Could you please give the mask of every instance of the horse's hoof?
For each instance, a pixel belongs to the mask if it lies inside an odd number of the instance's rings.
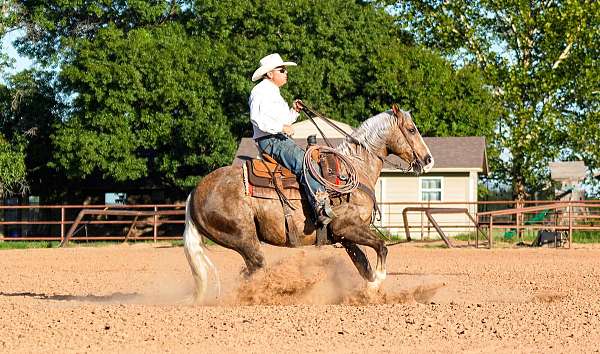
[[[385,271],[376,271],[375,274],[375,278],[382,282],[386,279],[387,275],[387,272]]]
[[[374,291],[379,290],[380,287],[382,282],[380,279],[376,278],[375,279],[375,280],[371,282],[367,282],[367,288],[368,290],[372,290]]]
[[[373,281],[368,281],[367,284],[367,288],[371,290],[378,290],[385,279],[387,274],[385,273],[387,272],[383,272],[375,271],[375,276]]]

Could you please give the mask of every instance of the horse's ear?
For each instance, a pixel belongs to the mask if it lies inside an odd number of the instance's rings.
[[[394,115],[398,116],[399,110],[399,109],[396,103],[395,103],[393,104],[392,105],[392,110],[394,114]]]

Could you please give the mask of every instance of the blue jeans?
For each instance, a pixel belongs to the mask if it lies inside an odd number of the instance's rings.
[[[318,191],[325,191],[324,186],[314,179],[310,173],[304,174],[303,167],[303,163],[305,151],[301,148],[290,138],[282,134],[279,134],[261,139],[257,142],[261,150],[269,155],[279,163],[293,172],[300,180],[301,185],[305,188],[306,193],[313,208],[316,205],[314,197],[307,188],[307,183],[315,194]],[[315,170],[320,172],[320,167],[313,161],[313,166]]]

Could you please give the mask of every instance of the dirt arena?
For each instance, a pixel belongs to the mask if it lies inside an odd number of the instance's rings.
[[[0,251],[0,266],[3,272],[0,284],[0,352],[207,352],[265,353],[270,352],[529,352],[598,352],[600,345],[600,247],[580,246],[572,250],[540,249],[446,249],[412,244],[392,245],[388,259],[388,277],[380,294],[369,294],[362,291],[363,285],[343,249],[333,247],[296,249],[264,248],[270,267],[250,284],[241,280],[242,259],[232,251],[212,246],[208,254],[220,270],[221,296],[207,307],[190,304],[192,278],[182,248],[168,245],[135,244],[93,248],[10,250]]]

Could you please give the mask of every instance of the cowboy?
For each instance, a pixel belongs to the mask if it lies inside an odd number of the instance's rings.
[[[253,138],[261,151],[269,155],[280,164],[292,171],[299,179],[305,190],[308,198],[315,211],[318,222],[322,225],[327,225],[335,215],[331,208],[328,194],[325,189],[310,173],[304,174],[303,163],[305,150],[298,146],[291,138],[293,131],[291,124],[296,121],[303,106],[302,101],[297,99],[293,103],[293,108],[290,108],[280,93],[280,88],[287,83],[288,75],[287,67],[298,65],[293,62],[284,62],[279,54],[275,53],[263,57],[260,61],[260,67],[252,74],[252,81],[263,80],[253,88],[249,99],[250,113],[250,118],[253,125]]]

